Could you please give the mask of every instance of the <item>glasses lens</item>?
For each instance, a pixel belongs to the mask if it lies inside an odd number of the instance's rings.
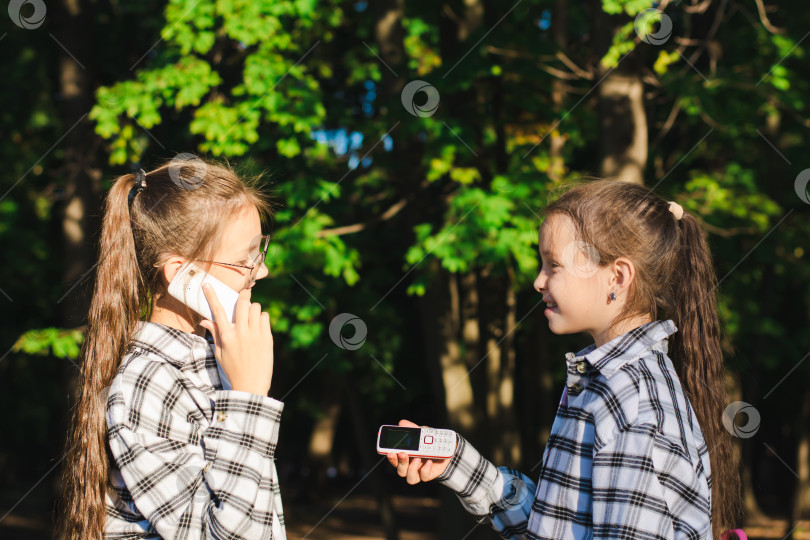
[[[269,243],[269,235],[265,235],[260,242],[261,247],[261,251],[252,259],[252,269],[248,276],[248,286],[255,280],[259,271],[264,264],[266,253]]]

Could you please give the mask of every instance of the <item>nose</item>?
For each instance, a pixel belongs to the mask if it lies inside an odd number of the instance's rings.
[[[534,289],[541,294],[545,290],[546,286],[547,277],[545,272],[541,271],[538,275],[533,284]]]
[[[257,280],[262,279],[268,276],[269,272],[264,262],[262,262],[258,271],[255,279]]]

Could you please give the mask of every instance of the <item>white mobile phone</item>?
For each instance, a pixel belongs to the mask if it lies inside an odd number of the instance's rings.
[[[453,457],[457,443],[456,433],[452,430],[421,427],[407,427],[391,425],[383,425],[378,429],[377,446],[378,453],[382,454],[406,452],[409,456],[445,459]]]
[[[203,283],[210,284],[225,312],[229,317],[230,322],[234,322],[236,303],[239,297],[238,293],[227,285],[191,262],[188,262],[181,267],[170,283],[168,289],[169,295],[178,300],[200,315],[216,322],[202,288]]]

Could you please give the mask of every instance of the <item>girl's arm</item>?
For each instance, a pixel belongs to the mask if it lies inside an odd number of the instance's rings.
[[[108,436],[113,458],[136,507],[161,537],[212,538],[235,537],[260,538],[284,538],[283,526],[279,522],[282,514],[274,458],[283,404],[271,398],[240,391],[216,391],[213,396],[192,396],[173,366],[143,357],[136,357],[113,382],[108,403]],[[211,399],[213,417],[209,423],[204,419],[195,400]]]
[[[455,491],[465,509],[481,523],[489,521],[491,525],[504,539],[524,539],[526,532],[536,486],[529,478],[513,469],[504,467],[496,468],[492,463],[485,459],[463,437],[459,436],[457,450],[448,467],[436,480]]]

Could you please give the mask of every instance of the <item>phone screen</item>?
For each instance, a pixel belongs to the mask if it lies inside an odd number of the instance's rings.
[[[419,439],[421,428],[397,427],[383,427],[380,436],[380,447],[401,450],[406,450],[417,451],[419,448]]]

